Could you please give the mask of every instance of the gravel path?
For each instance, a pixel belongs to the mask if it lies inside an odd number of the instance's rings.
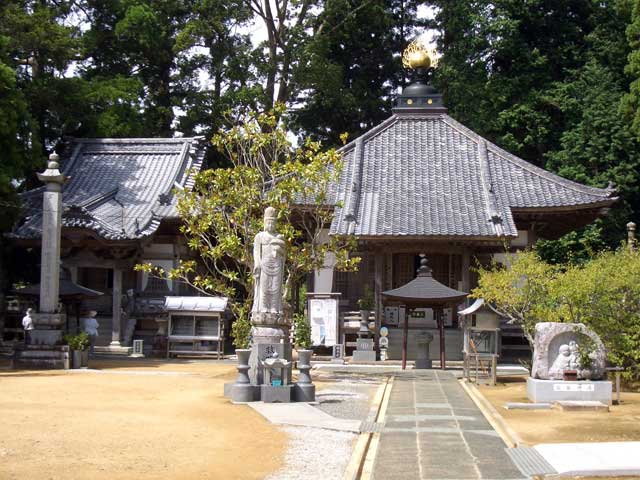
[[[280,470],[268,476],[266,480],[315,480],[325,478],[341,478],[350,458],[354,441],[358,435],[353,433],[333,431],[322,429],[306,427],[282,427],[283,431],[288,434],[290,443],[285,458],[285,463]]]
[[[290,437],[284,464],[281,469],[268,476],[265,480],[316,480],[326,478],[341,478],[348,463],[358,435],[354,433],[307,427],[292,427],[282,427],[282,430]],[[316,398],[319,403],[317,408],[337,418],[366,420],[369,413],[371,401],[379,385],[386,379],[382,376],[334,376],[328,377],[320,376],[324,382],[330,380],[332,384],[317,392]]]

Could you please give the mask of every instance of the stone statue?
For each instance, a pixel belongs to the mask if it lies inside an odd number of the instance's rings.
[[[577,370],[580,378],[584,366],[580,364],[580,345],[593,345],[589,356],[591,360],[589,368],[589,375],[592,380],[602,379],[605,375],[606,353],[604,345],[598,335],[583,324],[577,323],[539,322],[535,327],[535,333],[533,359],[531,377],[535,379],[548,380],[562,380],[564,370]]]
[[[269,206],[264,212],[264,230],[257,234],[254,241],[254,266],[253,270],[254,282],[254,300],[252,310],[252,319],[255,324],[268,324],[278,320],[282,315],[283,311],[282,304],[282,290],[285,254],[285,242],[283,236],[275,232],[276,218],[276,210]]]
[[[580,368],[579,355],[579,347],[578,343],[574,341],[570,341],[569,346],[570,352],[569,369],[575,370]]]
[[[557,379],[562,379],[564,371],[570,369],[571,353],[570,346],[566,344],[562,344],[559,349],[559,353],[549,370],[549,377]]]

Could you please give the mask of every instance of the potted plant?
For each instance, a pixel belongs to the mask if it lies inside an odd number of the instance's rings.
[[[251,340],[251,323],[249,319],[249,312],[247,306],[242,306],[238,312],[237,317],[232,326],[233,344],[236,348],[238,376],[236,380],[236,385],[249,385],[250,382],[248,374],[250,368],[249,363],[251,352],[250,346]]]
[[[374,306],[374,298],[372,289],[367,285],[365,285],[363,291],[363,296],[357,301],[360,312],[361,319],[360,324],[359,336],[363,337],[369,336],[369,318],[371,310],[373,310]]]
[[[312,345],[311,332],[311,328],[310,323],[305,315],[301,314],[296,314],[293,316],[294,326],[294,342],[297,354],[297,362],[299,365],[310,366],[311,357],[313,353],[311,349]]]
[[[75,369],[88,367],[88,358],[90,343],[90,339],[88,333],[82,332],[76,335],[67,335],[63,338],[69,346],[72,354],[71,368]]]

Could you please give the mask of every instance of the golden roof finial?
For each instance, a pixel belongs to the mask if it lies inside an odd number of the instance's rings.
[[[428,68],[431,67],[435,68],[438,62],[438,58],[435,49],[424,44],[421,38],[418,38],[410,43],[403,53],[402,58],[403,66],[408,69]]]

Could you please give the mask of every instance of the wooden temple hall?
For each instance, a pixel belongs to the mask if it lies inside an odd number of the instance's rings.
[[[447,287],[469,293],[478,283],[472,267],[478,262],[485,265],[508,250],[517,250],[531,245],[539,238],[554,238],[587,224],[606,212],[616,199],[612,188],[602,189],[581,185],[534,166],[486,140],[449,116],[440,96],[430,85],[417,81],[406,87],[396,100],[391,117],[342,148],[345,164],[337,190],[337,198],[343,206],[337,209],[328,234],[353,234],[358,238],[361,267],[357,273],[333,272],[329,265],[315,275],[314,292],[340,292],[339,306],[342,318],[359,309],[357,303],[367,286],[375,292],[375,310],[376,334],[382,325],[389,328],[388,359],[399,359],[403,324],[402,309],[384,303],[382,292],[400,287],[415,278],[420,264],[420,254],[425,254],[435,279]],[[415,358],[415,342],[410,339],[421,331],[432,329],[436,340],[431,344],[431,358],[439,359],[438,335],[432,309],[417,309],[409,319],[409,359]],[[462,332],[458,325],[458,314],[449,307],[444,314],[447,359],[462,360]],[[347,345],[350,330],[343,324]],[[468,298],[458,309],[470,305]]]

